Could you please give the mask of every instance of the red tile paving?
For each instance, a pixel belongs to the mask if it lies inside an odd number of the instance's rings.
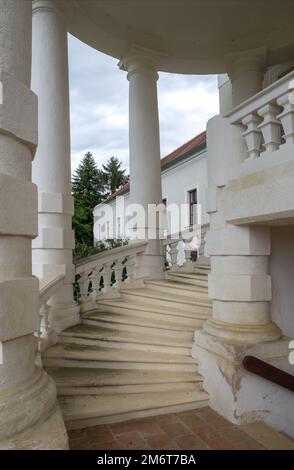
[[[165,450],[200,450],[204,449],[219,450],[265,450],[262,446],[247,434],[209,408],[202,409],[179,413],[135,420],[114,424],[97,426],[80,430],[69,430],[70,449],[107,450]]]

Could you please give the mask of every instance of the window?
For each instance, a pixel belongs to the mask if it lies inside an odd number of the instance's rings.
[[[108,220],[107,222],[107,239],[111,238],[110,237],[110,224]]]
[[[188,194],[189,214],[189,226],[193,226],[196,222],[196,215],[197,195],[197,189],[193,189],[189,191],[188,190]]]

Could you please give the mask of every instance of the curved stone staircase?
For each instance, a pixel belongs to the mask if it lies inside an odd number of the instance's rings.
[[[211,304],[207,294],[207,266],[196,265],[193,272],[169,272],[167,280],[147,280],[144,288],[122,289],[120,298],[99,300],[99,309],[82,314],[82,323],[66,330],[60,334],[58,344],[48,349],[43,356],[43,365],[54,379],[57,385],[59,401],[63,410],[65,420],[69,428],[77,428],[106,423],[121,421],[138,417],[149,416],[198,408],[208,404],[208,396],[202,387],[202,378],[197,372],[197,362],[190,356],[194,333],[211,314]]]

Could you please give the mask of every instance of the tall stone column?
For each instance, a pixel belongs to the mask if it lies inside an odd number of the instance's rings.
[[[54,383],[45,372],[35,366],[35,344],[34,331],[36,331],[39,306],[38,279],[32,276],[31,251],[31,241],[37,234],[37,188],[31,181],[31,167],[37,144],[37,99],[30,89],[31,53],[31,29],[32,5],[30,1],[16,0],[0,0],[0,78],[2,90],[0,108],[0,449],[60,449],[67,448],[67,437],[60,411],[56,404],[56,391]]]
[[[63,288],[51,297],[50,327],[58,332],[79,322],[79,306],[74,302],[72,284],[74,280],[74,268],[72,258],[72,251],[74,247],[74,233],[72,229],[72,216],[74,212],[73,199],[71,193],[70,129],[69,116],[69,99],[67,31],[62,12],[58,7],[63,4],[52,0],[33,0],[32,75],[32,88],[38,97],[39,120],[38,125],[39,142],[33,166],[33,181],[38,185],[38,236],[33,243],[33,273],[40,278],[62,274],[66,275]]]
[[[149,238],[146,252],[140,259],[138,269],[141,276],[148,277],[161,277],[163,270],[163,260],[161,252],[161,243],[159,239],[160,230],[157,222],[148,217],[148,206],[162,204],[162,198],[160,152],[159,124],[157,92],[158,75],[156,68],[158,57],[150,51],[134,46],[119,63],[120,68],[128,72],[129,90],[129,141],[130,163],[130,195],[131,203],[142,205],[145,209],[146,218],[144,226],[137,226],[145,235],[146,240],[151,232],[156,235],[153,240]]]

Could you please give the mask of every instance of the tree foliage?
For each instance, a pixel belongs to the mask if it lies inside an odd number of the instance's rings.
[[[116,157],[112,156],[107,162],[107,163],[102,165],[103,169],[103,172],[105,176],[107,190],[109,194],[113,193],[121,186],[126,182],[128,178],[126,175],[126,170],[122,168],[122,162]]]
[[[73,219],[73,228],[75,231],[75,238],[76,246],[74,255],[75,261],[83,257],[90,256],[112,246],[109,240],[107,245],[101,243],[94,247],[93,230],[93,210],[96,205],[104,201],[111,193],[116,191],[126,180],[125,172],[122,168],[122,163],[115,157],[111,157],[103,167],[103,170],[99,169],[91,152],[87,152],[84,156],[75,173],[72,179],[72,191],[74,199],[75,212]]]

